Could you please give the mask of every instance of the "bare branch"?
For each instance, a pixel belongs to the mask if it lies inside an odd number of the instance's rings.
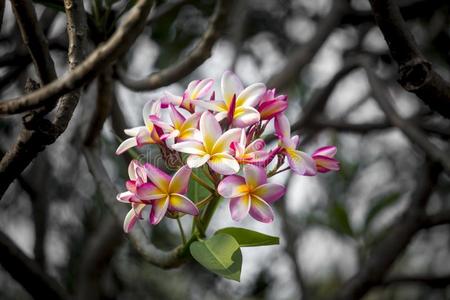
[[[57,282],[54,278],[52,278],[42,270],[36,262],[31,259],[4,233],[0,230],[0,263],[5,270],[19,283],[20,283],[27,292],[35,299],[67,299],[69,298],[66,292]]]
[[[444,225],[450,225],[450,210],[446,209],[448,210],[443,210],[437,213],[430,215],[426,217],[423,224],[423,228],[430,228],[435,226]]]
[[[17,98],[3,101],[0,104],[0,114],[14,114],[19,113],[39,107],[57,98],[82,86],[87,82],[93,79],[96,75],[107,67],[111,65],[124,53],[128,50],[142,30],[145,24],[146,18],[150,10],[153,1],[149,0],[139,0],[129,13],[125,20],[107,42],[100,46],[94,51],[81,63],[69,73],[34,92]],[[73,64],[73,61],[68,63]]]
[[[396,3],[392,0],[370,0],[375,19],[383,34],[387,42],[392,56],[399,66],[399,82],[404,89],[415,94],[427,105],[433,110],[447,118],[450,118],[450,84],[432,69],[431,63],[426,60],[420,51],[404,20]]]
[[[124,70],[117,68],[117,74],[120,80],[126,87],[135,91],[140,91],[153,90],[168,85],[181,79],[193,72],[197,68],[206,60],[211,56],[212,49],[215,43],[219,38],[222,31],[226,24],[228,12],[232,2],[231,0],[221,0],[217,2],[214,13],[210,19],[209,25],[202,37],[195,47],[184,59],[173,65],[165,69],[151,74],[146,78],[138,80],[131,79],[126,75]]]
[[[441,163],[444,168],[448,171],[450,171],[450,158],[446,153],[430,142],[426,135],[422,131],[399,115],[391,104],[393,101],[390,94],[386,89],[383,83],[373,71],[367,63],[365,63],[364,67],[368,77],[369,84],[371,85],[374,98],[391,123],[399,128],[413,143],[417,145],[432,159]]]
[[[431,275],[412,275],[408,276],[393,276],[384,280],[380,285],[384,287],[384,286],[397,285],[402,284],[400,285],[409,284],[418,284],[427,286],[433,288],[445,288],[450,286],[450,275],[435,276]]]

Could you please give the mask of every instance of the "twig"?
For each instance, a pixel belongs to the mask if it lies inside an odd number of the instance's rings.
[[[14,114],[37,108],[50,102],[57,98],[82,86],[94,78],[99,73],[116,61],[122,54],[126,52],[137,37],[142,31],[153,1],[149,0],[139,0],[129,13],[126,19],[110,38],[110,39],[100,46],[94,51],[81,63],[69,73],[34,92],[17,98],[2,101],[0,104],[0,114]],[[70,64],[77,63],[74,61],[70,62]]]
[[[200,40],[192,51],[183,59],[177,63],[165,69],[151,74],[146,78],[138,80],[129,78],[125,73],[125,71],[119,68],[117,70],[117,74],[120,80],[126,87],[135,91],[140,91],[153,90],[168,85],[185,77],[191,73],[207,59],[210,57],[212,49],[215,43],[219,38],[222,31],[226,24],[227,15],[232,2],[231,0],[221,0],[217,2],[215,11],[210,20],[208,28],[205,32]]]
[[[420,51],[404,20],[396,3],[392,0],[370,0],[375,19],[383,34],[387,42],[392,56],[399,66],[399,82],[404,89],[415,94],[427,105],[433,110],[445,117],[450,119],[450,84],[432,69],[431,63],[426,60]]]

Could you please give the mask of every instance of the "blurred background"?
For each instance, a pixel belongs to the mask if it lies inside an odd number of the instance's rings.
[[[270,0],[266,1],[246,0],[232,2],[218,24],[208,21],[221,4],[214,1],[157,1],[147,25],[133,46],[119,62],[83,88],[80,102],[66,131],[55,143],[47,147],[9,187],[0,202],[0,228],[25,254],[31,258],[70,294],[82,299],[328,299],[339,296],[353,282],[376,273],[376,279],[369,280],[364,294],[346,299],[450,299],[450,227],[449,176],[443,173],[427,194],[427,204],[422,211],[423,215],[443,217],[439,222],[419,226],[409,233],[399,232],[398,243],[391,233],[400,227],[421,187],[431,172],[426,153],[418,143],[407,136],[379,105],[365,71],[357,62],[364,60],[377,75],[380,83],[402,120],[418,128],[427,141],[449,158],[450,121],[431,110],[415,95],[404,90],[398,82],[397,65],[390,55],[388,46],[372,15],[370,3],[365,0]],[[120,191],[125,190],[127,159],[114,154],[125,129],[142,125],[142,106],[149,100],[159,98],[164,90],[180,95],[193,79],[214,78],[217,86],[224,70],[233,70],[246,85],[261,81],[289,96],[288,116],[300,138],[302,149],[309,153],[323,145],[337,145],[341,171],[307,178],[286,173],[275,176],[272,180],[288,185],[286,197],[275,204],[276,216],[274,224],[261,224],[249,217],[239,224],[232,221],[225,201],[213,221],[210,231],[225,226],[241,226],[281,237],[281,245],[243,249],[244,262],[240,284],[221,278],[192,262],[173,270],[163,270],[148,263],[132,248],[117,226],[109,228],[109,210],[104,201],[120,206],[125,206],[114,199],[103,199],[89,171],[81,150],[101,94],[106,97],[110,111],[98,141],[102,159],[110,177]],[[450,80],[450,3],[445,0],[397,0],[398,5],[421,51],[443,78]],[[2,100],[22,95],[28,78],[38,79],[27,50],[24,46],[9,1],[5,1],[4,17],[0,35],[0,91]],[[33,1],[36,13],[47,39],[58,77],[67,72],[67,47],[66,18],[61,1]],[[88,16],[88,53],[113,34],[132,1],[97,1],[83,1]],[[214,24],[217,36],[211,43],[211,56],[175,80],[160,87],[135,83],[150,74],[176,65],[187,58],[205,39],[204,35]],[[140,222],[155,245],[169,250],[180,243],[175,220],[165,219],[160,225],[152,227],[145,221]],[[5,153],[13,144],[22,127],[20,116],[0,117],[0,151]],[[0,268],[0,299],[32,299],[27,292],[6,269]],[[139,149],[141,155],[149,157],[155,153],[150,146]],[[408,242],[400,241],[409,234]]]

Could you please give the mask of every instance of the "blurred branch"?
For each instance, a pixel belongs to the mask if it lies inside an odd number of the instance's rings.
[[[84,143],[87,146],[92,146],[97,138],[100,136],[104,123],[108,117],[111,111],[112,103],[112,98],[114,86],[114,83],[112,79],[112,68],[107,68],[104,72],[100,73],[97,79],[97,93],[95,110],[88,129],[86,137]]]
[[[127,236],[130,240],[133,246],[142,256],[150,264],[163,268],[173,268],[179,266],[183,261],[182,256],[184,249],[179,247],[169,252],[160,250],[146,240],[149,240],[137,225]],[[122,230],[117,220],[122,218],[124,214],[123,206],[115,205],[110,205],[109,201],[115,199],[118,192],[114,185],[111,181],[101,161],[101,159],[94,149],[85,147],[83,152],[90,171],[97,184],[107,206],[111,208],[112,215],[109,218],[113,218],[116,225],[115,228]]]
[[[147,21],[146,25],[151,25],[153,24],[165,16],[179,9],[184,5],[189,4],[187,3],[192,2],[192,0],[175,0],[177,1],[172,1],[161,4],[154,12],[153,11]]]
[[[446,153],[430,142],[425,133],[424,133],[413,124],[409,122],[400,116],[392,105],[393,100],[380,78],[376,75],[368,64],[364,62],[364,68],[367,74],[368,80],[371,87],[374,98],[390,122],[401,130],[412,142],[418,146],[432,159],[441,163],[444,168],[448,171],[450,171],[450,157]]]
[[[450,84],[432,69],[431,63],[426,60],[420,51],[404,20],[396,3],[392,0],[370,0],[375,19],[383,34],[387,42],[392,56],[399,66],[399,82],[404,89],[415,94],[426,104],[433,110],[445,117],[450,119]]]
[[[153,1],[149,0],[140,0],[135,4],[125,20],[107,42],[101,45],[95,50],[81,63],[77,66],[69,73],[34,92],[17,98],[6,100],[0,102],[0,114],[14,114],[19,113],[39,107],[57,98],[82,86],[94,78],[99,73],[116,61],[121,55],[127,51],[144,28],[145,22]],[[69,61],[71,67],[75,61]]]
[[[58,284],[56,280],[52,278],[41,269],[36,262],[31,259],[4,233],[0,230],[0,263],[5,270],[35,299],[70,299],[63,287]]]
[[[4,14],[5,4],[5,0],[0,0],[0,32],[2,28]]]
[[[437,276],[429,275],[421,275],[399,276],[393,276],[384,280],[380,285],[383,286],[393,285],[406,284],[416,284],[425,285],[432,288],[445,288],[450,286],[450,274],[448,275]]]
[[[210,19],[208,28],[194,48],[185,58],[177,63],[170,66],[165,69],[152,73],[146,78],[138,80],[131,79],[120,67],[116,69],[120,82],[128,88],[135,91],[140,91],[153,90],[168,85],[185,77],[191,73],[208,59],[211,55],[212,49],[226,25],[227,21],[228,12],[232,2],[231,0],[221,0],[217,2],[214,13]]]
[[[443,210],[437,213],[430,215],[428,215],[425,219],[423,223],[423,228],[428,228],[441,225],[446,225],[450,224],[450,210],[446,209],[448,210]]]
[[[339,290],[334,300],[352,300],[361,299],[373,287],[381,283],[392,265],[403,252],[417,232],[421,229],[421,225],[425,212],[425,208],[431,195],[440,173],[441,168],[437,164],[428,163],[421,173],[421,176],[417,181],[416,189],[411,193],[411,200],[408,207],[404,212],[391,226],[384,239],[379,242],[372,251],[370,256],[353,277],[350,278]]]
[[[42,84],[46,84],[56,79],[57,77],[53,61],[50,54],[47,40],[41,27],[37,19],[35,11],[31,1],[27,0],[11,0],[11,4],[22,36],[22,40],[28,49]]]
[[[306,65],[308,65],[319,51],[322,46],[331,34],[337,27],[341,21],[341,19],[348,10],[348,3],[344,0],[334,0],[327,15],[320,21],[312,38],[298,49],[294,50],[292,54],[287,59],[285,66],[268,80],[267,85],[268,86],[273,88],[282,89],[286,88],[290,83],[296,79]]]

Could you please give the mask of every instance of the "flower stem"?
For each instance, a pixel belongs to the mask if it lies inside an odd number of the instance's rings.
[[[186,243],[186,239],[182,225],[179,217],[177,217],[176,220],[177,220],[178,228],[179,228],[181,237],[183,244],[184,246]]]
[[[200,227],[201,235],[204,236],[205,232],[208,227],[211,220],[217,208],[220,201],[220,196],[215,195],[217,196],[213,196],[204,213],[203,216],[200,221],[201,229]]]
[[[279,170],[278,170],[274,172],[271,172],[266,176],[271,177],[277,174],[281,173],[290,169],[290,167],[286,167],[286,168]]]
[[[196,173],[191,173],[192,178],[196,181],[206,189],[212,193],[213,195],[215,192],[215,191],[213,187],[212,187],[202,179],[195,174]]]

